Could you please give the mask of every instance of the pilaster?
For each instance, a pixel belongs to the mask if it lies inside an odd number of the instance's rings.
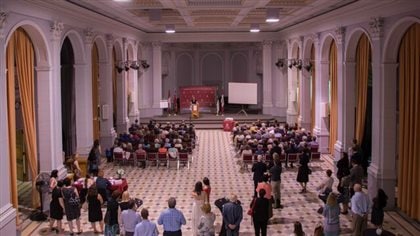
[[[395,142],[395,139],[389,137],[397,137],[397,126],[396,107],[397,95],[395,87],[396,82],[395,78],[397,74],[398,65],[394,62],[382,62],[383,42],[383,18],[377,17],[371,20],[370,25],[372,53],[372,133],[376,135],[372,135],[372,158],[370,166],[368,169],[368,188],[370,197],[374,197],[378,188],[382,188],[388,196],[388,207],[392,209],[395,205],[395,201],[396,171],[397,158],[396,157],[397,150]]]
[[[162,65],[161,67],[162,61],[162,52],[161,47],[162,43],[160,41],[159,41],[152,42],[153,61],[152,65],[153,77],[153,103],[152,107],[154,110],[155,115],[160,115],[162,114],[162,110],[160,107],[160,101],[162,98]]]
[[[262,58],[263,74],[263,114],[271,114],[272,112],[273,105],[272,92],[272,63],[273,65],[272,58],[272,41],[264,41],[262,42],[263,52]]]
[[[288,90],[287,95],[288,99],[287,114],[287,123],[289,124],[293,124],[297,123],[298,119],[298,112],[297,107],[298,103],[297,84],[299,77],[299,72],[297,68],[296,67],[292,67],[287,70],[288,74]],[[293,48],[292,41],[290,38],[288,41],[288,59],[298,59],[299,55],[293,55]]]
[[[302,67],[299,78],[300,79],[299,88],[299,113],[298,122],[299,126],[309,131],[311,127],[311,111],[309,108],[311,107],[310,96],[311,92],[310,89],[310,85],[311,79],[310,81],[311,72]],[[303,58],[304,52],[303,47],[304,41],[304,37],[300,37],[299,45],[301,50],[299,50],[300,54],[298,57],[302,59],[302,64],[304,65],[310,61],[310,58]]]
[[[2,173],[2,178],[0,178],[0,184],[3,190],[0,194],[0,235],[16,235],[16,209],[11,204],[11,191],[13,191],[11,187],[11,177],[9,155],[8,129],[7,98],[7,83],[6,64],[6,60],[0,60],[0,71],[4,72],[0,74],[0,111],[4,111],[0,113],[0,134],[0,148],[3,152],[1,157],[4,157],[0,166],[0,173]],[[7,47],[3,30],[7,17],[7,13],[3,12],[0,12],[0,44],[6,46],[0,47],[0,55],[6,55],[5,51]]]
[[[113,105],[112,93],[112,72],[113,68],[112,59],[112,54],[114,38],[113,34],[106,34],[106,48],[108,57],[103,61],[99,60],[99,89],[100,99],[101,113],[100,138],[100,142],[102,147],[109,147],[113,145],[114,139],[112,132],[114,130],[113,125],[112,109]]]
[[[330,150],[332,155],[333,153],[335,162],[336,162],[341,158],[341,154],[344,149],[344,133],[345,126],[343,121],[345,116],[344,110],[345,106],[345,100],[343,95],[345,90],[348,90],[344,87],[346,78],[344,74],[344,68],[343,70],[344,65],[345,41],[345,35],[346,27],[338,27],[335,31],[336,42],[337,48],[337,95],[338,93],[337,100],[338,109],[337,120],[337,139],[334,146],[334,151]]]
[[[120,133],[127,132],[128,128],[127,116],[128,102],[127,103],[128,98],[127,89],[128,89],[127,85],[129,80],[130,70],[123,69],[121,73],[121,77],[117,80],[117,103],[116,120],[117,132]],[[122,37],[122,61],[128,63],[127,50],[127,39]],[[111,53],[113,46],[113,42],[112,40]],[[110,57],[109,60],[113,60]],[[112,106],[111,105],[110,111]],[[111,55],[113,54],[108,54]],[[112,82],[112,77],[111,80]]]

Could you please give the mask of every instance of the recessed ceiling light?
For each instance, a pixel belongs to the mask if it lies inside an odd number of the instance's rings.
[[[267,12],[267,15],[266,22],[271,23],[279,22],[279,9],[269,8],[268,7],[266,14]]]
[[[175,29],[175,25],[171,24],[167,25],[166,26],[165,32],[168,33],[175,33],[176,32]]]
[[[251,24],[250,32],[251,32],[255,33],[260,32],[259,24]]]

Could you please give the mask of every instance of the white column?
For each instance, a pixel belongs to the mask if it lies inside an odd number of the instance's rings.
[[[154,114],[157,115],[161,115],[162,113],[162,109],[160,109],[160,101],[162,98],[162,70],[161,61],[162,55],[161,46],[161,42],[157,41],[152,43],[153,57],[152,69],[153,71],[153,104],[152,106],[154,110]]]
[[[340,27],[335,30],[336,35],[337,55],[337,103],[338,107],[337,122],[337,139],[334,146],[334,152],[331,152],[334,156],[335,163],[339,160],[344,149],[344,133],[345,126],[343,120],[345,115],[344,110],[345,112],[345,106],[344,91],[348,89],[344,87],[346,80],[351,78],[344,77],[344,70],[343,68],[345,48],[345,27]]]
[[[297,121],[298,116],[297,105],[297,96],[296,91],[297,85],[297,81],[299,77],[298,74],[299,72],[297,68],[293,66],[291,69],[288,69],[288,96],[287,117],[287,123],[292,125],[296,123],[298,120]],[[293,55],[293,46],[291,40],[288,40],[288,58],[291,59],[297,59],[295,55]]]
[[[128,96],[127,91],[127,84],[129,79],[130,71],[122,70],[120,78],[118,78],[116,83],[117,85],[117,105],[116,120],[117,132],[120,133],[127,132],[128,128],[127,118],[127,113],[128,105],[127,100]],[[123,37],[122,42],[123,42],[122,49],[122,59],[124,62],[128,60],[127,53],[127,39]],[[108,52],[113,49],[113,39],[108,39],[107,46],[112,48],[110,50],[108,47]],[[111,82],[111,91],[112,89],[112,68],[111,70],[111,74],[110,78]],[[107,59],[112,62],[112,57]],[[111,110],[112,105],[109,109]],[[112,115],[111,120],[112,122]],[[111,55],[113,54],[108,54]]]
[[[378,188],[382,188],[388,196],[387,208],[393,208],[395,204],[396,168],[396,154],[397,150],[395,140],[397,140],[391,137],[397,137],[396,116],[396,108],[397,96],[395,83],[396,83],[397,72],[398,64],[391,62],[382,63],[383,41],[382,35],[383,27],[382,29],[383,21],[380,17],[373,20],[375,24],[371,24],[372,39],[371,43],[372,47],[372,74],[373,78],[372,85],[372,133],[376,135],[372,135],[372,158],[370,166],[368,169],[368,189],[371,199],[375,196]]]
[[[263,114],[268,114],[268,115],[272,114],[273,103],[272,96],[272,63],[273,65],[272,58],[272,41],[264,41],[262,42],[263,48],[262,64],[263,68]]]
[[[311,72],[302,67],[299,78],[300,79],[299,88],[299,98],[300,106],[299,104],[300,110],[298,120],[299,126],[308,130],[311,128],[311,111],[309,108],[311,107],[310,96],[310,80]],[[299,50],[300,54],[299,56],[302,60],[302,64],[305,65],[305,63],[310,59],[304,58],[303,57],[303,43],[304,39],[305,38],[301,37],[299,42],[301,50]]]
[[[37,134],[38,132],[39,160],[39,166],[40,172],[45,172],[49,173],[53,169],[59,170],[59,175],[63,177],[66,173],[66,170],[63,165],[62,130],[61,105],[61,68],[60,61],[61,47],[60,40],[64,26],[59,22],[53,22],[50,27],[51,35],[51,62],[52,68],[42,67],[41,66],[36,68],[37,84],[38,107],[37,118],[38,127]],[[40,99],[44,100],[41,103]]]
[[[9,152],[8,126],[7,99],[7,83],[6,64],[6,60],[2,60],[0,60],[0,81],[0,112],[0,132],[0,150],[2,150],[2,159],[0,167],[0,173],[2,173],[2,178],[0,178],[0,183],[2,187],[3,191],[0,192],[0,235],[16,235],[16,209],[11,204],[11,190]],[[5,49],[7,45],[3,32],[3,27],[7,16],[0,11],[0,45],[5,45],[0,48],[0,55],[6,55]]]
[[[138,70],[130,69],[129,85],[128,88],[130,95],[131,99],[129,104],[128,104],[130,108],[128,116],[129,116],[130,123],[134,123],[135,120],[139,118],[138,105],[138,89],[137,91],[138,85]],[[134,42],[134,46],[135,46],[134,50],[134,54],[132,60],[136,61],[138,60],[137,53],[137,42]]]
[[[320,152],[325,153],[329,153],[329,133],[327,129],[327,126],[329,122],[329,116],[325,117],[321,112],[321,105],[329,102],[328,92],[329,65],[329,61],[327,60],[322,61],[322,55],[320,45],[319,34],[317,34],[314,40],[315,55],[316,61],[315,60],[316,68],[316,78],[315,87],[316,91],[315,102],[316,112],[315,121],[315,125],[313,133],[317,136],[317,139],[319,143],[319,148]]]
[[[112,55],[113,44],[113,40],[114,40],[112,35],[106,35],[106,47],[108,57],[103,61],[99,61],[99,88],[100,99],[99,103],[101,107],[100,128],[100,142],[103,149],[108,148],[112,146],[114,140],[111,134],[111,130],[113,129],[113,124],[112,109],[113,105],[112,92],[112,70],[114,65],[112,63],[112,57],[109,55]]]
[[[92,102],[92,54],[93,38],[94,34],[92,29],[86,29],[84,33],[85,63],[83,64],[74,65],[76,73],[81,73],[75,75],[76,80],[75,89],[75,101],[77,109],[76,112],[76,123],[77,145],[77,152],[83,156],[87,156],[92,144],[93,136],[93,125]]]

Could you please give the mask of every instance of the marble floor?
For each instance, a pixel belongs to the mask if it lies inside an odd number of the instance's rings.
[[[106,176],[116,176],[116,170],[123,167],[126,173],[124,177],[128,179],[130,196],[142,199],[144,203],[143,207],[149,208],[149,219],[156,221],[161,211],[167,207],[167,199],[172,196],[177,197],[177,208],[183,212],[187,220],[187,225],[183,227],[183,235],[191,236],[191,217],[192,201],[191,194],[195,182],[207,176],[210,180],[212,189],[210,200],[213,204],[215,200],[235,193],[243,204],[244,218],[241,224],[240,236],[254,235],[251,219],[246,213],[249,207],[253,190],[252,171],[241,171],[231,143],[230,133],[219,130],[198,130],[199,144],[193,153],[193,162],[189,169],[185,168],[178,170],[174,167],[168,169],[164,167],[151,167],[144,169],[128,166],[121,167],[106,163],[103,164]],[[282,202],[284,209],[274,209],[274,215],[268,227],[268,235],[272,236],[289,235],[293,232],[293,221],[301,221],[307,235],[312,235],[316,225],[322,221],[322,216],[315,211],[323,204],[318,200],[316,188],[320,183],[325,175],[325,170],[332,168],[332,164],[328,156],[323,156],[319,162],[310,163],[313,172],[308,183],[308,193],[300,194],[300,185],[296,182],[297,168],[283,170],[282,179]],[[420,235],[419,231],[411,225],[402,220],[396,212],[387,212],[385,218],[384,229],[403,235]],[[54,235],[48,231],[48,223],[31,222],[21,231],[21,235]],[[340,219],[342,231],[341,235],[351,235],[351,215],[341,215]],[[93,230],[87,220],[87,212],[82,210],[82,217],[83,235],[93,235]],[[222,220],[220,210],[212,204],[212,209],[216,214],[216,229],[219,230]],[[67,236],[68,234],[67,222],[63,221],[65,226]],[[163,232],[162,226],[158,231]]]

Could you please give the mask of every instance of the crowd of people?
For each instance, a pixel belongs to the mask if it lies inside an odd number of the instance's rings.
[[[110,181],[104,177],[104,172],[100,169],[101,149],[99,142],[95,141],[88,158],[88,173],[83,182],[83,189],[79,192],[71,183],[71,179],[57,180],[58,170],[51,171],[50,187],[51,191],[50,216],[50,229],[58,233],[63,231],[62,220],[65,213],[69,227],[70,235],[82,233],[80,218],[82,205],[87,205],[88,219],[95,234],[116,235],[123,231],[125,235],[159,235],[157,225],[163,225],[163,236],[182,235],[182,226],[187,223],[182,211],[176,208],[176,197],[168,198],[168,208],[162,211],[156,222],[148,220],[149,210],[143,206],[139,215],[137,211],[140,206],[138,199],[131,198],[126,190],[123,194],[118,190],[110,192]],[[266,123],[258,121],[250,125],[236,124],[232,132],[233,145],[237,148],[238,156],[249,154],[255,155],[257,160],[252,166],[254,185],[254,195],[247,213],[251,216],[256,235],[267,235],[267,226],[273,214],[273,209],[283,209],[281,197],[281,176],[284,168],[289,168],[287,161],[283,165],[279,155],[300,152],[300,157],[296,180],[302,187],[301,194],[307,193],[307,184],[312,171],[309,166],[311,151],[319,149],[316,137],[303,129],[299,129],[295,126],[281,125],[275,121]],[[322,231],[323,235],[339,235],[341,231],[340,224],[340,215],[352,213],[353,235],[362,235],[367,226],[369,212],[371,211],[371,222],[380,230],[382,226],[387,199],[385,192],[380,188],[372,203],[362,188],[365,172],[362,165],[363,159],[359,144],[354,140],[350,155],[345,152],[337,163],[336,176],[338,180],[337,192],[333,190],[333,171],[329,169],[325,171],[325,178],[316,189],[321,200],[325,203],[318,212],[324,216]],[[168,154],[182,150],[196,139],[194,126],[184,124],[157,124],[152,121],[146,126],[141,126],[137,122],[131,126],[129,132],[119,135],[111,152],[162,151],[165,147]],[[211,208],[210,197],[211,191],[210,180],[206,177],[201,181],[197,181],[191,193],[192,205],[191,230],[194,236],[211,236],[216,234],[214,224],[216,217]],[[216,199],[215,204],[221,211],[223,224],[219,235],[238,236],[243,216],[243,205],[234,193],[229,198]],[[294,225],[293,235],[305,235],[302,225],[298,220]],[[81,172],[77,156],[72,161],[73,172],[79,177]],[[107,211],[104,215],[101,208],[105,206]],[[74,232],[74,222],[77,228]],[[110,163],[112,158],[107,157]]]

